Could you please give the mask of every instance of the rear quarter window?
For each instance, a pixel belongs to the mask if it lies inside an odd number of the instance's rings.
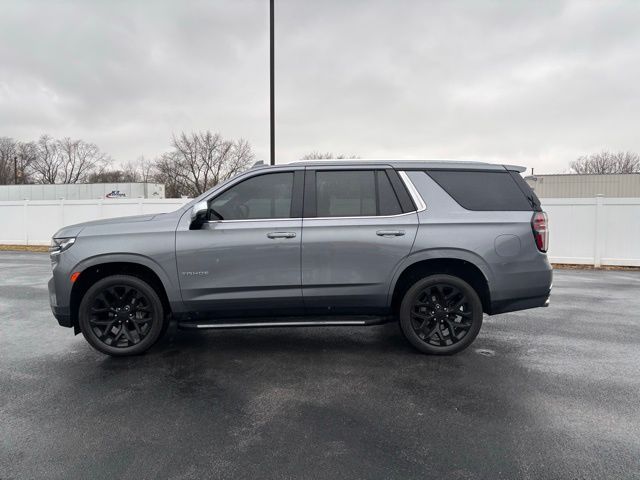
[[[459,204],[465,209],[479,211],[529,211],[533,209],[532,205],[516,182],[508,171],[484,171],[462,170],[430,170],[425,172]]]

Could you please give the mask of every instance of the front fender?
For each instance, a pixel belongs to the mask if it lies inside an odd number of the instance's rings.
[[[177,279],[163,268],[160,264],[148,256],[132,253],[105,253],[86,258],[81,261],[74,266],[73,272],[82,272],[89,268],[102,264],[109,263],[129,263],[138,264],[147,267],[157,275],[163,285],[169,301],[173,305],[181,305],[182,301],[177,283]],[[171,262],[174,267],[176,262]]]

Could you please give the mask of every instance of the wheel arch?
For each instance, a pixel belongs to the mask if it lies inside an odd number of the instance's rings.
[[[112,275],[130,275],[141,279],[149,284],[157,293],[162,303],[165,313],[169,314],[173,311],[170,295],[173,287],[169,279],[159,266],[150,260],[137,256],[123,255],[111,257],[107,256],[96,257],[77,266],[73,272],[81,272],[71,289],[70,302],[70,309],[71,321],[77,334],[79,333],[78,312],[81,300],[86,292],[95,282]]]
[[[488,266],[480,259],[475,259],[471,252],[455,251],[437,252],[431,251],[409,257],[405,263],[398,269],[390,288],[390,302],[392,311],[395,315],[399,309],[402,299],[407,290],[419,279],[432,274],[449,274],[460,278],[470,284],[478,294],[482,303],[484,313],[491,313],[491,272]]]

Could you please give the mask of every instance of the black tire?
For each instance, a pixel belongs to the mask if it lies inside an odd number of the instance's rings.
[[[472,343],[480,331],[483,318],[482,304],[476,291],[465,281],[457,277],[444,274],[435,274],[417,281],[406,293],[402,301],[399,314],[400,326],[405,337],[415,348],[424,353],[439,355],[449,355],[462,351]]]
[[[102,353],[114,356],[124,356],[141,354],[155,344],[166,329],[168,321],[165,317],[161,300],[155,290],[143,280],[137,277],[126,275],[114,275],[101,279],[89,288],[83,297],[79,309],[79,324],[83,335],[90,345]]]

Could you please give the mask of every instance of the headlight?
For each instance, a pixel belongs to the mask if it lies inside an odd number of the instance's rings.
[[[70,237],[68,238],[52,238],[51,244],[49,250],[51,256],[57,255],[71,247],[75,243],[76,237]]]

